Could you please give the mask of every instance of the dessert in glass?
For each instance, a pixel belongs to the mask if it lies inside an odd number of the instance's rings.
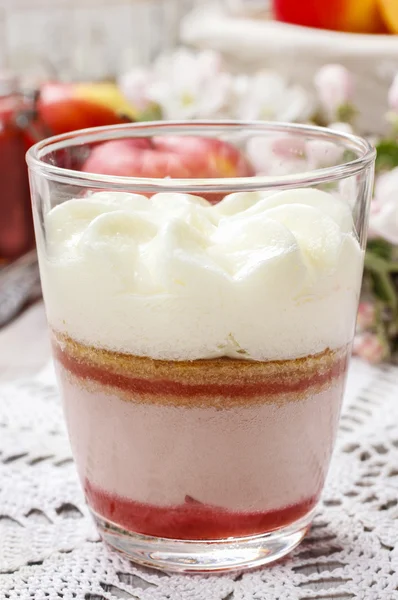
[[[126,125],[80,131],[51,138],[37,144],[28,153],[35,225],[43,290],[56,368],[72,449],[86,498],[103,540],[138,563],[172,571],[218,571],[262,565],[284,556],[302,540],[310,525],[326,477],[337,428],[358,303],[375,153],[364,139],[311,126],[240,122],[172,123],[163,122]],[[273,150],[260,175],[250,156],[268,140]],[[314,166],[314,148],[320,163]]]

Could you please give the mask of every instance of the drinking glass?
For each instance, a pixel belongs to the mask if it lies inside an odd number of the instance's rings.
[[[33,211],[44,298],[52,340],[53,354],[74,458],[88,504],[103,540],[136,562],[171,571],[217,571],[258,566],[283,557],[302,540],[308,530],[325,481],[336,435],[359,299],[375,154],[367,141],[344,133],[310,126],[256,122],[163,122],[122,125],[75,132],[43,140],[28,151]]]

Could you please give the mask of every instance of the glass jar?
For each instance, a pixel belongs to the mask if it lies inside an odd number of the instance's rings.
[[[34,247],[33,227],[30,203],[28,177],[25,159],[25,154],[30,143],[23,128],[18,124],[18,117],[26,109],[27,103],[19,89],[17,77],[10,73],[2,73],[0,77],[0,265],[5,264],[21,256]]]
[[[356,318],[376,152],[365,140],[330,130],[303,125],[222,121],[218,122],[146,123],[82,130],[47,139],[30,149],[28,156],[40,270],[58,380],[74,456],[86,497],[103,539],[136,562],[171,571],[217,571],[258,566],[281,558],[299,543],[310,526],[324,483],[335,439]]]

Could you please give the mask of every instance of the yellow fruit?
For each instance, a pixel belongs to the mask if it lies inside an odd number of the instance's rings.
[[[398,0],[378,0],[382,16],[385,23],[391,33],[398,34]]]
[[[83,83],[75,85],[75,97],[89,101],[91,101],[95,104],[101,105],[112,110],[118,114],[122,114],[133,120],[137,120],[138,112],[124,96],[116,85],[112,83],[102,82],[97,83]]]

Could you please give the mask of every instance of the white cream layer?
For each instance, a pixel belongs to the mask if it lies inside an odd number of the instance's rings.
[[[69,200],[52,209],[45,217],[46,244],[39,244],[42,282],[50,326],[84,343],[113,350],[161,359],[184,360],[225,356],[262,360],[298,357],[341,346],[350,341],[353,333],[362,270],[363,254],[355,236],[349,207],[331,194],[312,189],[296,189],[273,194],[259,193],[231,194],[215,206],[203,199],[183,194],[157,194],[151,198],[127,193],[94,193],[89,197]]]

